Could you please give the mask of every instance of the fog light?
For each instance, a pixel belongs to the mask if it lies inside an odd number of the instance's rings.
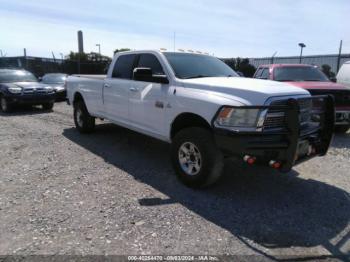
[[[245,155],[243,158],[243,160],[249,164],[249,165],[253,165],[255,163],[256,159],[256,157],[248,156],[250,155]]]
[[[272,159],[269,163],[270,167],[271,167],[275,169],[279,169],[281,167],[281,163],[277,161],[273,160]]]

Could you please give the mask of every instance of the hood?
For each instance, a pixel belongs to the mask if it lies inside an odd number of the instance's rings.
[[[328,81],[323,82],[317,81],[296,81],[294,82],[284,82],[301,88],[308,89],[314,89],[325,90],[329,89],[336,90],[349,90],[348,88],[343,85],[336,83]]]
[[[11,83],[5,84],[10,87],[11,86],[16,86],[20,87],[24,89],[43,88],[46,88],[50,87],[49,85],[40,83],[38,82],[14,82],[16,83]]]
[[[223,96],[236,100],[248,105],[261,105],[265,103],[267,99],[274,97],[302,95],[311,95],[306,90],[284,83],[273,81],[239,77],[207,77],[205,78],[199,78],[182,80],[184,87],[212,91],[218,93]]]

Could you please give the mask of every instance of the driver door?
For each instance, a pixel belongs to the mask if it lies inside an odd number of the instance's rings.
[[[129,96],[129,111],[130,119],[136,127],[154,134],[162,135],[164,132],[164,118],[166,101],[165,100],[167,91],[169,87],[169,84],[164,84],[152,82],[140,81],[133,80],[131,86]],[[165,75],[162,65],[154,54],[146,53],[144,54],[140,54],[136,67],[142,67],[151,68],[153,75]]]

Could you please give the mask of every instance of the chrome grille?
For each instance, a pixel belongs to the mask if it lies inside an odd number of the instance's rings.
[[[46,89],[44,88],[25,88],[23,91],[24,94],[44,94],[48,93]]]
[[[264,123],[264,130],[275,129],[285,129],[286,127],[286,115],[284,110],[282,109],[274,109],[272,108],[268,110]],[[300,98],[302,99],[298,99],[299,109],[300,107],[300,112],[299,117],[300,125],[302,129],[308,125],[311,119],[312,106],[312,102],[311,98]],[[286,106],[288,101],[289,100],[278,100],[271,103],[271,106]]]

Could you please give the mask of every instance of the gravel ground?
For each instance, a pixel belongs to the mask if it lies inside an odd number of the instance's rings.
[[[342,255],[350,253],[350,134],[335,136],[332,147],[326,157],[314,159],[299,166],[287,174],[280,174],[267,168],[252,168],[231,160],[227,160],[223,177],[215,187],[199,191],[186,188],[177,181],[169,160],[169,145],[105,122],[99,122],[95,133],[88,135],[80,135],[73,126],[72,108],[63,103],[55,104],[54,112],[45,112],[39,109],[19,110],[9,115],[0,114],[0,255],[36,255],[59,254],[81,255],[132,254],[205,254],[261,255],[261,258],[280,259],[292,255],[315,258],[326,255]]]

